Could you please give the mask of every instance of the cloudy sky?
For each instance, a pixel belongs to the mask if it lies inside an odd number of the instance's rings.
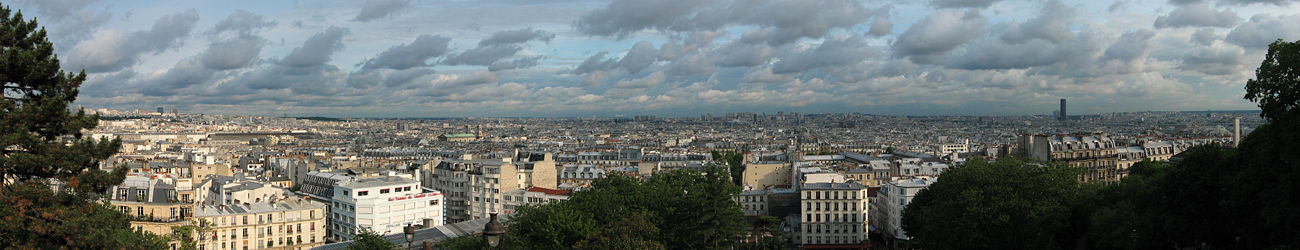
[[[439,117],[641,115],[681,116],[731,112],[772,112],[983,115],[1050,114],[1060,98],[1069,98],[1071,114],[1155,110],[1201,110],[1254,109],[1254,104],[1242,99],[1244,82],[1251,77],[1272,40],[1300,40],[1300,0],[1131,0],[1109,1],[969,0],[816,1],[812,0],[629,0],[604,1],[524,0],[443,1],[439,0],[157,1],[20,0],[9,3],[46,27],[66,70],[85,70],[89,75],[77,104],[93,108],[134,109],[175,108],[185,112],[275,115],[319,115],[339,117]]]

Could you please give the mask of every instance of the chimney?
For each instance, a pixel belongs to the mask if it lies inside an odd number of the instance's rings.
[[[423,228],[430,228],[434,226],[433,223],[433,219],[430,219],[427,218],[423,219]]]

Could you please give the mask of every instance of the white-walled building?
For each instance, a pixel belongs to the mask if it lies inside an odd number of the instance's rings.
[[[884,184],[877,193],[876,202],[872,204],[871,223],[875,228],[883,234],[888,236],[892,236],[897,239],[909,239],[901,228],[901,218],[903,210],[911,201],[917,193],[935,182],[937,178],[927,177],[923,178],[905,179],[896,180]]]
[[[383,177],[361,178],[339,183],[334,190],[329,229],[331,237],[343,240],[349,240],[363,228],[367,228],[381,235],[400,233],[403,227],[409,225],[423,225],[425,219],[430,219],[432,224],[423,226],[430,227],[444,225],[443,213],[444,197],[441,192],[421,188],[419,181],[407,178],[392,176]]]

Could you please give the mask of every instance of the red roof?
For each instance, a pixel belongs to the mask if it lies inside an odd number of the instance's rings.
[[[569,190],[563,190],[551,189],[539,187],[532,187],[527,190],[529,192],[539,192],[552,195],[568,195],[572,192]]]

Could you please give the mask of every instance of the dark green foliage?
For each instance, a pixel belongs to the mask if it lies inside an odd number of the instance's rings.
[[[1272,122],[1294,122],[1300,119],[1300,41],[1288,42],[1279,39],[1270,45],[1268,51],[1256,72],[1256,78],[1247,81],[1245,98],[1258,103],[1262,111],[1261,116]]]
[[[1078,169],[1055,166],[1040,166],[1011,159],[1002,159],[995,162],[972,160],[946,171],[941,179],[916,195],[903,214],[902,227],[922,248],[945,249],[969,248],[982,249],[1060,249],[1073,247],[1079,237],[1078,228],[1086,228],[1086,221],[1079,221],[1075,218],[1087,218],[1084,209],[1088,190],[1077,181]]]
[[[355,237],[351,245],[348,245],[347,249],[352,250],[373,250],[394,249],[398,249],[400,246],[386,239],[382,236],[366,228],[363,228]]]
[[[788,248],[788,243],[784,237],[784,232],[781,226],[781,219],[770,216],[761,216],[751,224],[750,237],[751,244],[742,245],[741,249],[765,249],[769,250],[784,249]]]
[[[744,169],[743,160],[743,154],[734,152],[721,153],[717,151],[711,151],[714,160],[717,161],[726,163],[727,168],[730,174],[732,182],[739,186],[743,186],[743,173]]]
[[[167,238],[136,232],[129,228],[129,217],[112,209],[106,204],[87,201],[82,197],[64,192],[54,192],[47,186],[33,182],[20,182],[3,186],[4,190],[0,195],[0,226],[0,248],[10,248],[25,249],[62,246],[74,249],[108,249],[125,248],[162,249],[167,247]]]
[[[1099,207],[1091,218],[1093,225],[1089,236],[1095,247],[1110,249],[1151,249],[1205,246],[1231,246],[1231,234],[1224,225],[1225,215],[1218,204],[1227,194],[1222,187],[1225,174],[1233,168],[1231,160],[1234,151],[1215,145],[1193,147],[1184,155],[1185,159],[1176,165],[1154,162],[1141,162],[1132,167],[1130,174],[1120,183],[1103,188],[1100,193]]]
[[[67,107],[78,96],[78,88],[85,79],[84,72],[74,74],[63,72],[43,29],[34,21],[25,20],[20,13],[0,5],[0,57],[0,82],[4,96],[0,103],[0,154],[0,204],[0,242],[0,248],[63,247],[88,249],[119,248],[163,248],[166,242],[161,238],[131,231],[127,216],[94,201],[111,186],[121,183],[126,175],[123,167],[111,172],[98,169],[99,163],[117,152],[121,144],[119,140],[99,140],[83,137],[82,132],[94,128],[99,120],[97,115],[85,115],[84,110],[72,111]],[[51,179],[62,183],[63,188],[56,192],[47,185]]]
[[[605,249],[713,249],[739,247],[745,231],[745,221],[739,205],[731,198],[741,190],[730,182],[723,167],[710,165],[705,167],[705,172],[679,170],[657,174],[647,181],[615,174],[594,182],[591,189],[574,193],[567,201],[518,208],[507,223],[507,232],[502,241],[502,249],[557,249],[580,248]],[[484,243],[481,235],[447,240],[439,244],[442,249],[469,249],[482,248]]]

